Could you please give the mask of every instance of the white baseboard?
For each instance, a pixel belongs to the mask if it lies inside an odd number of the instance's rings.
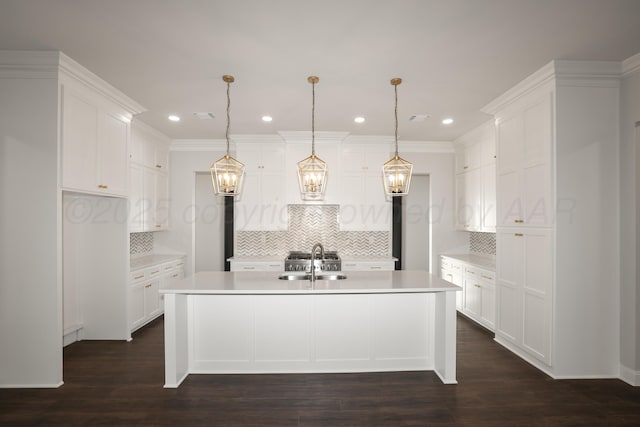
[[[625,382],[633,386],[640,386],[640,371],[635,371],[623,365],[620,365],[620,379]]]
[[[79,324],[65,329],[63,333],[64,333],[63,338],[63,348],[77,341],[81,341],[82,339],[81,333],[83,325]]]
[[[65,383],[61,381],[62,382],[60,382],[56,384],[0,384],[0,389],[9,388],[58,388],[60,387]]]

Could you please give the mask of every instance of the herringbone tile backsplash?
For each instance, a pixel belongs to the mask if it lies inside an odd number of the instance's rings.
[[[153,252],[154,246],[154,237],[152,232],[143,232],[139,233],[130,233],[130,255],[138,254],[149,253]]]
[[[470,232],[469,241],[469,248],[470,252],[473,252],[485,254],[496,255],[496,233],[476,232]]]
[[[315,243],[321,242],[326,250],[337,250],[340,255],[391,256],[391,233],[387,231],[340,231],[338,221],[339,205],[288,205],[289,225],[287,231],[237,231],[235,235],[235,256],[259,256],[263,255],[284,257],[289,251],[296,250],[308,252]]]

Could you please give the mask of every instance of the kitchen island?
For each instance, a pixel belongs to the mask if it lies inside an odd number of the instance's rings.
[[[279,280],[280,272],[200,272],[172,284],[170,288],[161,290],[165,297],[165,388],[176,388],[190,374],[271,373],[323,373],[434,370],[444,384],[456,384],[456,319],[455,292],[461,288],[423,271],[368,271],[364,272],[348,272],[346,280]]]

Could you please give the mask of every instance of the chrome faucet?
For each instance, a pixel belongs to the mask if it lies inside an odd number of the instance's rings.
[[[324,261],[325,256],[324,249],[321,243],[316,243],[313,247],[311,251],[311,282],[315,282],[316,278],[316,269],[315,267],[316,251],[318,247],[320,250],[321,262],[325,262]]]

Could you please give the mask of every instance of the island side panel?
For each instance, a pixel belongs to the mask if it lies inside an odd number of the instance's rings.
[[[435,321],[435,371],[444,384],[457,384],[456,375],[456,293],[452,291],[450,292],[440,292],[436,294]]]
[[[189,296],[184,294],[166,294],[164,299],[165,309],[164,319],[165,335],[165,388],[177,388],[189,373],[189,343],[188,316],[189,312],[188,305],[188,300]]]
[[[193,295],[190,350],[191,348],[190,373],[283,373],[306,372],[359,372],[415,370],[432,370],[434,365],[434,321],[432,303],[434,295],[423,293],[399,294],[253,295]]]

